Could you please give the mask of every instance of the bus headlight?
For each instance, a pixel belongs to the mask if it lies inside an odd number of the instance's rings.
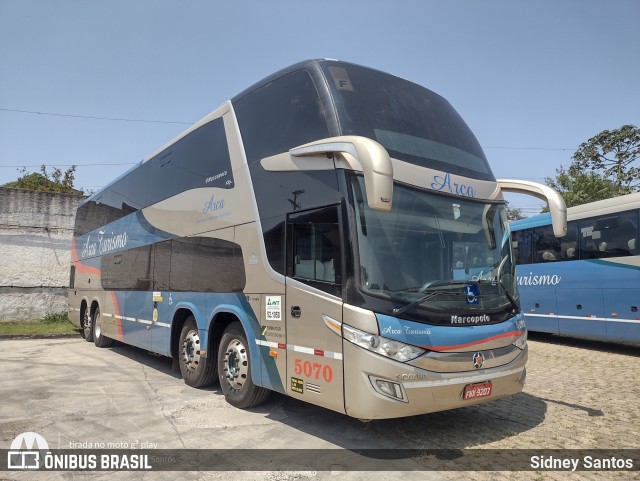
[[[527,330],[524,330],[523,334],[516,340],[513,344],[520,349],[524,349],[526,347],[527,341]]]
[[[346,340],[363,348],[389,358],[402,362],[406,362],[416,358],[426,352],[424,349],[394,340],[364,332],[343,324],[343,335]]]

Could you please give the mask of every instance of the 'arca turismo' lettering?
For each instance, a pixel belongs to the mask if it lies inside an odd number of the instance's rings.
[[[92,243],[91,240],[91,236],[89,235],[84,245],[81,253],[81,257],[84,258],[94,256],[96,255],[96,243]]]
[[[127,243],[127,232],[121,234],[115,235],[112,231],[110,237],[104,237],[105,232],[100,231],[99,242],[99,253],[104,254],[115,250],[120,249],[125,247]]]
[[[561,276],[555,275],[534,275],[530,272],[528,276],[517,276],[517,284],[523,286],[553,285],[553,286],[558,285],[561,281]]]

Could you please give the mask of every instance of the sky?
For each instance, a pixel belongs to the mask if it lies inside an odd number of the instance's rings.
[[[627,124],[640,125],[640,0],[482,0],[373,0],[273,1],[165,0],[77,0],[0,0],[0,185],[16,179],[23,167],[33,173],[43,164],[64,170],[77,164],[75,187],[94,191],[113,180],[240,91],[281,68],[310,58],[333,58],[356,63],[405,77],[444,96],[467,122],[484,149],[497,178],[518,178],[540,182],[555,175],[557,167],[569,165],[577,146],[600,132]],[[511,204],[529,214],[537,213],[540,203],[528,197],[509,195]]]

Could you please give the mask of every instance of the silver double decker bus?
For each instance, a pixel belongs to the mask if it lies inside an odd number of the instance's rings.
[[[556,236],[566,230],[566,209],[559,195],[545,186],[523,181],[496,179],[476,138],[451,105],[432,91],[396,76],[345,62],[325,59],[302,62],[280,71],[240,93],[88,199],[78,208],[73,235],[69,316],[95,346],[108,347],[116,340],[171,358],[188,385],[198,387],[219,381],[226,400],[240,409],[261,404],[272,390],[361,419],[403,417],[482,403],[518,393],[524,387],[528,337],[519,304],[503,191],[524,192],[549,201]]]

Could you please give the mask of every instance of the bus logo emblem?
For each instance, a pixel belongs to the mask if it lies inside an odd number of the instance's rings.
[[[485,359],[483,354],[480,352],[476,352],[473,356],[473,363],[475,368],[478,369],[482,367]]]

